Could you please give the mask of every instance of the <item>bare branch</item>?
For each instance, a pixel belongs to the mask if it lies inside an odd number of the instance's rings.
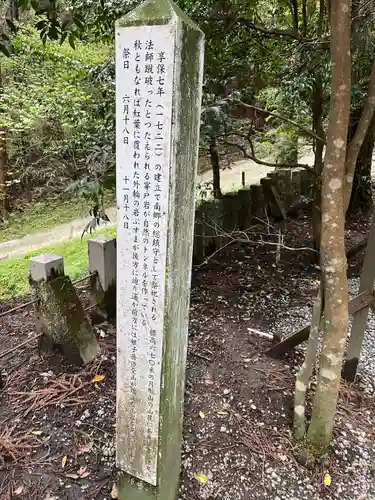
[[[204,260],[201,264],[194,266],[196,270],[207,264],[214,256],[222,251],[222,250],[235,242],[235,240],[231,240],[224,245],[218,249]]]
[[[326,45],[328,41],[327,39],[320,40],[316,38],[306,38],[297,31],[292,31],[273,28],[268,28],[257,24],[248,19],[244,18],[227,16],[193,16],[193,19],[198,22],[206,21],[207,22],[217,22],[238,24],[244,26],[249,30],[261,33],[271,38],[285,38],[304,43],[321,43]]]
[[[304,127],[293,120],[287,117],[283,116],[271,111],[263,109],[259,107],[249,104],[242,102],[244,101],[236,100],[235,102],[247,108],[253,109],[260,112],[273,116],[294,126],[298,129],[302,131],[306,134],[325,144],[326,144],[325,139],[319,136],[312,131]]]
[[[250,239],[247,232],[245,231],[234,230],[229,233],[225,231],[215,223],[212,225],[206,222],[205,224],[212,229],[216,231],[216,235],[212,235],[211,238],[224,238],[230,240],[219,248],[199,265],[194,267],[198,268],[203,266],[223,249],[234,243],[243,243],[257,245],[265,245],[277,247],[277,250],[284,249],[290,251],[311,251],[315,253],[319,253],[314,248],[310,247],[289,247],[283,243],[280,232],[266,236],[277,238],[277,242],[267,241],[263,240],[262,236],[256,241]],[[252,235],[257,233],[251,232]]]
[[[244,157],[249,159],[260,165],[262,165],[277,168],[303,168],[314,174],[314,169],[310,166],[306,164],[297,164],[293,165],[287,164],[277,164],[262,160],[256,157],[253,145],[250,138],[247,138],[250,144],[251,149],[251,153],[243,146],[237,143],[235,143],[222,139],[225,144],[236,147],[240,149],[244,155]],[[239,134],[232,133],[228,135],[237,135]]]

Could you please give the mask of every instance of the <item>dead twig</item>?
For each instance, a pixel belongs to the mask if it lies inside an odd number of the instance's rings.
[[[84,381],[82,377],[87,377],[88,373],[72,374],[64,374],[58,378],[48,381],[45,387],[27,392],[19,391],[8,392],[10,397],[16,398],[21,408],[24,409],[23,418],[33,412],[39,411],[44,408],[63,404],[65,406],[74,406],[84,404],[86,399],[76,394],[92,383],[89,381]]]
[[[42,334],[37,334],[39,335],[34,336],[18,345],[2,353],[0,353],[0,359],[4,357],[17,350],[23,346],[36,340],[40,337],[41,337]]]
[[[15,307],[2,313],[0,313],[0,318],[10,314],[19,310],[27,307],[38,302],[39,299],[36,299]]]
[[[73,285],[75,285],[87,280],[97,275],[97,274],[96,270],[94,273],[91,273],[83,277],[72,282]]]
[[[207,361],[210,362],[212,362],[212,359],[208,357],[194,351],[190,351],[189,353],[192,354],[192,355]]]
[[[11,459],[13,462],[17,462],[26,458],[30,450],[35,450],[39,448],[43,445],[43,442],[35,436],[31,434],[31,431],[20,431],[16,430],[16,426],[11,427],[5,426],[0,432],[0,454],[5,458]]]

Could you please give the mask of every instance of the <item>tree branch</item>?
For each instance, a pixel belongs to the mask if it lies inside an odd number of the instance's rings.
[[[348,147],[346,159],[345,172],[344,201],[344,212],[345,214],[349,206],[355,171],[358,156],[367,132],[369,126],[373,117],[375,108],[375,63],[374,61],[372,68],[367,95],[360,120],[358,124],[353,138]]]
[[[228,16],[211,16],[207,17],[203,16],[193,16],[193,20],[198,21],[206,21],[227,22],[231,22],[245,26],[250,29],[261,33],[270,37],[284,37],[298,41],[309,42],[315,41],[305,39],[297,32],[287,30],[277,29],[278,28],[269,29],[263,26],[255,24],[254,22],[245,18],[240,18]]]
[[[250,142],[251,153],[243,146],[237,143],[233,143],[225,139],[222,139],[225,144],[239,148],[242,152],[245,158],[249,159],[260,165],[276,168],[303,168],[314,174],[314,170],[311,166],[304,164],[297,164],[293,165],[287,164],[277,164],[262,160],[256,157],[254,147],[250,138],[246,138]],[[240,134],[236,134],[232,133],[227,135],[237,135],[241,136]]]
[[[325,144],[326,144],[325,139],[319,136],[312,131],[302,126],[293,120],[287,117],[283,116],[271,111],[263,109],[253,105],[245,103],[239,100],[236,100],[235,103],[239,104],[247,108],[250,108],[260,112],[268,114],[288,123],[289,123],[305,133],[306,134]]]

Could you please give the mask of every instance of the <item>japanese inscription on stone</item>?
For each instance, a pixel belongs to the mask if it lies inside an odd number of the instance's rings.
[[[120,28],[116,29],[116,140],[117,162],[116,173],[118,214],[117,231],[117,322],[118,356],[117,380],[119,397],[117,412],[118,424],[121,431],[121,454],[118,458],[119,466],[125,471],[151,484],[156,485],[158,448],[159,411],[162,356],[168,213],[169,173],[172,115],[172,92],[174,57],[174,26],[165,25]]]

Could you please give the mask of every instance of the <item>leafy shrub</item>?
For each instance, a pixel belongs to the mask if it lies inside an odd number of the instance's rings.
[[[102,168],[102,159],[107,149],[112,149],[108,140],[107,121],[108,117],[103,112],[103,90],[100,84],[94,84],[92,72],[110,58],[110,51],[105,45],[85,43],[77,43],[75,51],[68,44],[49,43],[44,46],[38,33],[32,28],[23,28],[14,40],[14,54],[9,58],[4,58],[3,68],[3,90],[0,96],[1,109],[1,125],[6,127],[8,132],[9,173],[13,198],[25,193],[35,197],[44,195],[46,191],[61,190],[62,186],[80,178],[89,171]],[[94,151],[99,149],[102,157],[92,156]]]

